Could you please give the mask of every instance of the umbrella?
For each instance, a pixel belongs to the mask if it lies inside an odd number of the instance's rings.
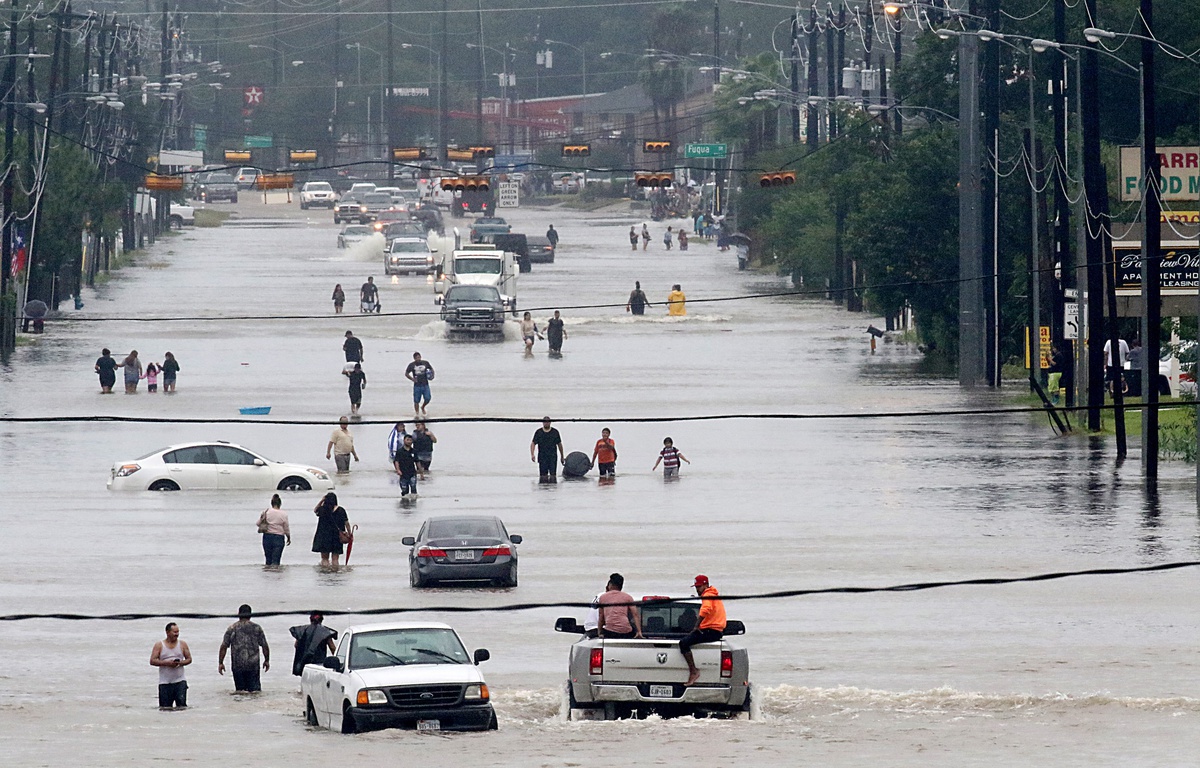
[[[35,299],[27,302],[24,306],[24,317],[31,319],[39,319],[45,317],[49,309],[46,303],[40,300]]]
[[[733,233],[727,236],[729,242],[743,244],[749,246],[752,242],[751,238],[747,235],[743,233]]]
[[[357,524],[353,524],[350,529],[350,536],[346,546],[345,559],[345,564],[348,565],[354,542],[354,533],[358,528]]]

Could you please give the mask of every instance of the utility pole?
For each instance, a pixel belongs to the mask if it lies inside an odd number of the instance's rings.
[[[478,35],[476,93],[476,140],[481,146],[484,142],[483,115],[482,109],[485,77],[484,39],[482,9],[482,0],[477,0]],[[477,172],[482,170],[483,160],[481,157],[477,163]]]
[[[440,76],[439,85],[439,123],[438,138],[439,144],[437,150],[439,159],[444,159],[445,146],[448,142],[448,122],[449,100],[447,91],[448,75],[447,68],[448,46],[448,19],[447,0],[442,0],[441,49],[439,59]]]
[[[4,168],[9,170],[3,176],[2,199],[4,219],[0,239],[0,357],[7,361],[9,355],[15,348],[16,314],[15,292],[10,297],[13,256],[13,234],[14,148],[16,83],[17,31],[19,21],[18,10],[15,2],[11,8],[7,57],[4,68],[3,91],[7,96],[5,108],[5,145]]]
[[[341,73],[340,63],[343,46],[343,39],[341,33],[341,0],[336,0],[336,8],[333,53],[333,70],[334,90],[333,109],[330,120],[330,133],[331,149],[329,163],[335,165],[338,161],[338,147],[340,143],[340,136],[338,122],[338,104],[340,95],[341,83],[340,77]]]
[[[999,277],[998,240],[998,153],[1000,118],[999,89],[999,45],[994,43],[983,47],[982,78],[983,82],[982,105],[984,118],[983,133],[988,145],[991,158],[987,165],[993,170],[983,178],[982,192],[988,214],[983,217],[983,237],[980,255],[982,261],[981,274],[986,276],[982,286],[986,295],[985,363],[988,386],[997,387],[1001,385]],[[986,0],[985,13],[987,28],[1000,32],[1000,0]]]
[[[1095,432],[1101,430],[1101,413],[1104,402],[1105,361],[1103,352],[1104,326],[1104,233],[1109,223],[1100,216],[1100,198],[1108,194],[1103,182],[1101,155],[1098,77],[1099,73],[1097,43],[1088,43],[1081,59],[1080,91],[1084,189],[1086,202],[1084,206],[1087,291],[1088,349],[1088,400],[1087,423],[1089,430]],[[1083,0],[1089,27],[1097,26],[1097,0]],[[1117,375],[1120,375],[1119,339],[1111,342]],[[1121,388],[1114,385],[1114,391]]]
[[[826,99],[828,140],[832,141],[838,134],[838,125],[834,99],[836,92],[838,78],[836,56],[834,21],[831,7],[826,14],[825,42],[826,60]]]
[[[719,0],[714,0],[713,35],[713,61],[714,69],[713,73],[714,85],[719,85],[720,81],[720,70],[722,63],[720,45],[720,19]]]
[[[984,379],[983,292],[980,255],[982,251],[982,198],[979,117],[978,38],[970,33],[958,37],[960,141],[959,206],[959,384],[965,387],[974,387]]]
[[[898,15],[896,19],[896,28],[894,36],[894,52],[893,75],[896,76],[901,65],[903,45],[903,21]],[[901,111],[895,110],[893,115],[894,129],[897,136],[903,135],[903,125]],[[899,100],[893,98],[894,103]]]
[[[808,37],[808,94],[810,98],[818,94],[819,86],[817,69],[819,37],[815,4],[810,9]],[[819,115],[810,102],[806,107],[807,119],[807,144],[811,151],[817,149],[819,138]]]
[[[1059,342],[1071,364],[1072,382],[1066,388],[1066,405],[1071,408],[1075,403],[1075,342],[1066,338],[1065,316],[1066,292],[1075,288],[1075,265],[1071,249],[1070,204],[1067,193],[1067,108],[1065,89],[1067,56],[1062,49],[1056,49],[1052,59],[1055,63],[1051,84],[1054,143],[1054,202],[1055,206],[1054,231],[1054,256],[1060,276],[1055,294],[1055,340]],[[1055,0],[1054,18],[1055,42],[1062,43],[1066,41],[1065,0]]]
[[[395,130],[393,110],[393,93],[395,73],[394,51],[393,0],[387,0],[387,74],[386,93],[380,107],[385,110],[385,116],[386,134],[383,138],[383,156],[388,164],[388,179],[390,185],[394,185],[395,177],[395,166],[391,152]]]
[[[279,42],[279,23],[278,0],[272,0],[272,72],[272,79],[273,85],[276,91],[272,98],[278,98],[278,89],[280,85],[281,75],[281,62],[282,54]]]
[[[791,107],[792,135],[793,144],[798,144],[800,140],[800,108],[797,94],[799,93],[799,15],[798,10],[792,16],[790,57],[791,55],[790,85],[793,96],[793,102]],[[719,75],[719,66],[716,71]]]
[[[1161,349],[1161,232],[1159,191],[1161,187],[1161,170],[1156,141],[1156,85],[1154,63],[1157,44],[1153,30],[1153,0],[1140,0],[1140,35],[1144,37],[1141,47],[1141,71],[1143,146],[1143,201],[1142,281],[1141,296],[1143,305],[1142,324],[1142,391],[1144,408],[1142,423],[1142,459],[1147,491],[1156,491],[1158,474],[1159,422],[1158,365]]]

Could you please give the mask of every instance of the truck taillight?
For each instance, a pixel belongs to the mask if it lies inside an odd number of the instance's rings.
[[[417,552],[417,557],[439,557],[444,558],[448,556],[444,550],[423,546]]]
[[[589,671],[591,675],[603,675],[603,648],[595,648],[591,650],[590,656]]]
[[[728,678],[732,677],[733,667],[733,657],[731,651],[721,651],[720,674],[721,678]]]

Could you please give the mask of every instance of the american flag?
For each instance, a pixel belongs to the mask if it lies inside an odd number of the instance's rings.
[[[15,235],[13,256],[11,268],[11,276],[16,277],[19,273],[25,269],[27,257],[26,245],[22,234],[18,232]]]

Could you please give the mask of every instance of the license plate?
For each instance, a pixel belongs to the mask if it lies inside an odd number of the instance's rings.
[[[673,686],[667,685],[651,685],[649,689],[649,697],[666,698],[672,698],[674,695]]]
[[[475,560],[475,555],[474,550],[456,550],[454,554],[454,560]]]
[[[417,732],[425,732],[440,731],[440,721],[435,719],[436,720],[417,720]]]

